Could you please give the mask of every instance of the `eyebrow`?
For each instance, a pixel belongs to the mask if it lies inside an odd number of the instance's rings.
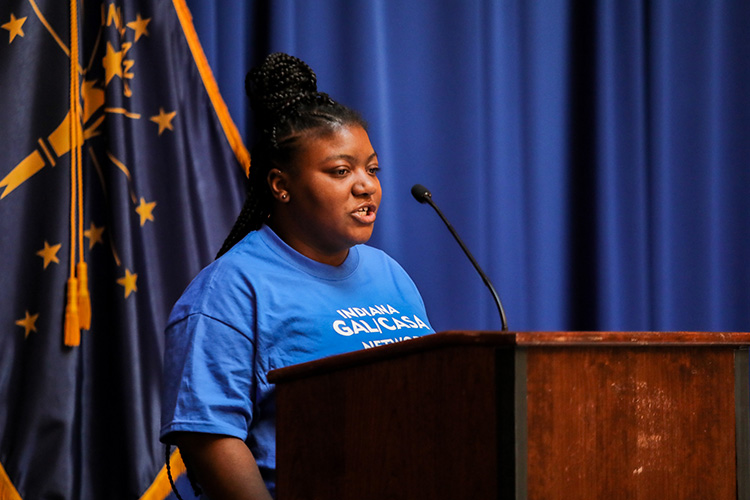
[[[351,161],[355,161],[356,159],[354,156],[346,154],[340,154],[338,155],[332,155],[326,158],[325,158],[324,162],[326,162],[341,159],[345,159]],[[371,161],[373,158],[377,158],[378,156],[377,152],[373,152],[367,159],[367,162]]]

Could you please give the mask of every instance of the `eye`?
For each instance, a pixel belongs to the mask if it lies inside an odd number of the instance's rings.
[[[332,175],[336,176],[337,177],[342,177],[347,175],[349,171],[350,170],[346,167],[340,166],[342,167],[336,167],[331,171]]]
[[[369,166],[367,169],[368,173],[372,175],[377,175],[380,170],[380,167],[377,165],[372,165],[374,166]]]

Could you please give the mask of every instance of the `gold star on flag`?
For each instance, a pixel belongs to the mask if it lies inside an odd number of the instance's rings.
[[[146,202],[144,198],[141,196],[139,206],[134,209],[139,214],[140,218],[140,225],[143,226],[147,220],[154,221],[153,211],[155,207],[156,203],[155,201],[151,202]]]
[[[174,130],[171,121],[176,115],[176,111],[171,112],[167,114],[161,107],[159,115],[152,116],[150,119],[153,122],[157,123],[159,126],[158,135],[161,135],[165,129]]]
[[[99,243],[103,243],[102,234],[105,228],[103,227],[97,227],[92,221],[91,224],[90,229],[84,231],[84,236],[89,238],[89,249],[91,250],[95,244]]]
[[[146,19],[142,19],[140,13],[138,13],[136,21],[134,21],[127,23],[127,26],[135,31],[135,41],[137,42],[142,35],[149,35],[147,27],[151,20],[151,18]]]
[[[137,288],[136,283],[138,275],[134,273],[131,273],[129,269],[126,269],[126,275],[123,277],[118,279],[116,282],[124,287],[124,297],[127,298],[133,292],[137,292]]]
[[[22,27],[28,17],[25,17],[18,19],[11,13],[10,21],[2,25],[1,27],[9,31],[10,37],[9,44],[13,42],[15,37],[18,36],[25,37]]]
[[[56,254],[61,249],[61,244],[50,246],[46,240],[44,243],[44,248],[36,253],[36,255],[41,256],[44,260],[44,269],[46,269],[51,262],[58,263],[60,262]]]
[[[25,312],[25,318],[17,320],[15,323],[16,325],[21,326],[25,328],[25,337],[28,337],[31,331],[37,332],[35,324],[39,316],[39,314],[30,315],[27,309]]]
[[[122,79],[122,63],[124,54],[123,51],[115,51],[111,43],[112,42],[107,42],[106,53],[102,60],[105,71],[105,85],[108,85],[114,76],[120,76]]]

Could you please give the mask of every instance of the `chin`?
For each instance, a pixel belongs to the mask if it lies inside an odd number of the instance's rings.
[[[372,228],[368,229],[370,230],[359,232],[350,240],[353,242],[352,246],[367,243],[370,239],[373,232]]]

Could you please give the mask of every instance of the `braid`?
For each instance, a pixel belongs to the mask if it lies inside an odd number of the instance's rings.
[[[299,138],[306,133],[328,133],[338,125],[355,124],[367,128],[366,122],[354,111],[336,102],[328,95],[317,90],[317,78],[312,69],[300,59],[283,53],[275,53],[268,56],[261,65],[251,70],[246,77],[245,87],[256,122],[256,128],[259,132],[257,141],[252,151],[252,162],[247,187],[247,198],[235,223],[218,254],[217,259],[250,232],[259,229],[271,214],[273,200],[267,181],[268,172],[273,168],[288,168],[293,165],[299,148]]]
[[[233,246],[245,237],[249,232],[260,228],[270,214],[271,197],[270,192],[266,185],[267,170],[251,167],[247,182],[246,198],[240,213],[217,255],[217,258],[224,254]],[[254,148],[252,156],[254,165],[261,163],[256,160],[262,156],[262,152],[258,148]]]
[[[231,230],[224,242],[216,257],[217,258],[227,252],[231,247],[242,239],[249,231],[250,224],[249,223],[257,203],[250,195],[249,191],[244,202],[242,209]]]
[[[178,500],[183,500],[178,490],[174,479],[172,475],[171,466],[171,445],[167,444],[165,447],[165,462],[168,479],[173,492]],[[186,465],[187,477],[196,497],[197,496],[201,495],[202,491],[193,477],[191,472]]]

